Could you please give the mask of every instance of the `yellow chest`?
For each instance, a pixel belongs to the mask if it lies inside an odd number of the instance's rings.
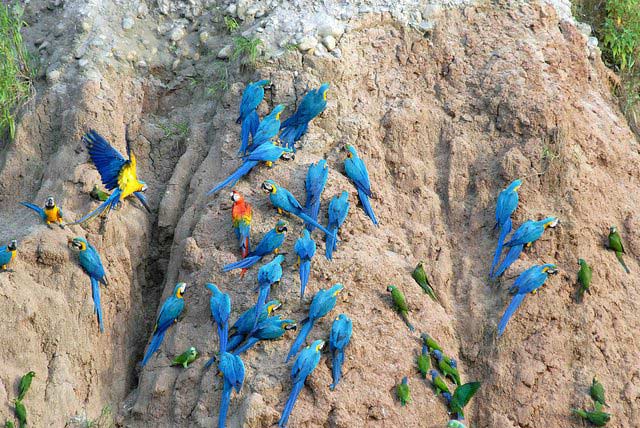
[[[14,259],[16,256],[16,250],[9,251],[11,252],[11,257],[10,261]]]
[[[118,182],[121,193],[120,199],[121,201],[135,192],[142,191],[143,185],[138,181],[135,167],[131,164],[126,164],[122,169],[119,176]]]
[[[59,208],[56,206],[52,208],[46,208],[44,209],[46,220],[46,221],[51,222],[55,222],[59,220],[60,218],[59,212]]]

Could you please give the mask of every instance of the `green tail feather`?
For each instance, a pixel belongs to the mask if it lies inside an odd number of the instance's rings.
[[[630,272],[624,261],[622,256],[622,252],[616,252],[616,256],[619,262],[623,267],[627,274],[631,273]]]

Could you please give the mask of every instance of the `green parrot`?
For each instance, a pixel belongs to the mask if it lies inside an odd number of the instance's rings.
[[[452,396],[449,401],[449,406],[451,413],[455,414],[459,420],[464,418],[463,409],[481,386],[481,382],[470,382],[456,388]]]
[[[409,330],[413,332],[415,330],[413,326],[410,322],[408,318],[408,308],[406,300],[404,294],[395,286],[391,285],[387,287],[387,291],[390,292],[393,300],[396,311],[400,314],[403,319]]]
[[[466,427],[461,421],[455,420],[450,420],[447,425],[447,428],[466,428]]]
[[[429,371],[431,366],[431,362],[429,353],[427,345],[423,345],[421,352],[417,357],[417,366],[420,373],[423,379],[426,379],[428,371]]]
[[[177,365],[181,365],[185,368],[188,368],[188,365],[195,361],[199,356],[199,354],[195,347],[190,347],[189,349],[178,356],[174,358],[171,364],[173,366]]]
[[[97,185],[94,184],[94,186],[90,193],[90,197],[95,200],[98,201],[104,202],[105,201],[109,198],[110,194],[103,191],[99,189]]]
[[[396,391],[398,399],[399,399],[402,406],[404,406],[411,401],[409,385],[408,384],[408,378],[404,377],[401,382],[397,387],[397,391]]]
[[[32,381],[32,380],[35,376],[35,372],[34,371],[30,371],[24,375],[21,379],[19,385],[19,393],[17,399],[17,401],[21,401],[23,400],[31,385]]]
[[[12,421],[8,420],[6,420],[5,424],[5,428],[14,428],[14,423]]]
[[[580,409],[572,409],[572,412],[576,415],[588,421],[592,424],[599,427],[604,426],[610,421],[611,415],[600,410],[587,411]]]
[[[436,395],[439,395],[441,393],[446,393],[450,394],[450,391],[446,383],[436,370],[433,369],[429,371],[429,372],[432,378],[431,380],[433,385],[435,389]]]
[[[605,401],[605,393],[603,385],[599,382],[596,376],[593,376],[592,383],[590,389],[590,395],[594,402],[608,407]]]
[[[611,226],[609,236],[608,235],[609,249],[614,251],[618,260],[623,267],[626,273],[630,273],[630,271],[623,260],[622,256],[625,252],[624,248],[621,241],[621,238],[617,230],[616,226]]]
[[[592,270],[591,268],[584,259],[579,259],[578,264],[580,265],[580,269],[578,273],[578,280],[580,287],[579,287],[576,299],[578,302],[582,301],[584,293],[589,290],[590,285],[592,276]]]
[[[425,272],[422,261],[420,261],[412,273],[412,277],[416,282],[431,299],[439,303],[440,302],[435,292],[431,286]]]
[[[432,353],[436,359],[438,363],[438,367],[443,374],[447,377],[451,378],[458,386],[461,385],[460,375],[456,367],[454,367],[450,364],[451,358],[445,357],[442,352],[438,350],[434,350]]]
[[[24,405],[21,401],[15,400],[14,399],[15,414],[18,420],[19,424],[19,428],[24,428],[27,424],[27,413],[26,409]]]
[[[423,339],[423,344],[427,346],[432,353],[435,350],[442,352],[443,350],[441,346],[428,334],[426,333],[422,333],[421,336],[422,341]]]

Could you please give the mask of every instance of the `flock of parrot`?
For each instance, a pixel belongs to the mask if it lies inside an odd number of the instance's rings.
[[[204,285],[210,292],[210,309],[218,340],[218,349],[206,363],[205,368],[215,365],[223,383],[217,427],[225,427],[232,391],[239,392],[244,382],[245,368],[242,358],[257,342],[281,339],[288,331],[299,330],[284,361],[295,359],[291,368],[291,391],[277,425],[285,427],[306,380],[318,365],[326,342],[318,339],[305,346],[308,336],[318,321],[334,309],[345,286],[339,283],[316,292],[310,303],[307,316],[299,322],[274,314],[283,304],[269,298],[272,287],[282,280],[284,255],[278,253],[286,239],[289,223],[283,217],[252,247],[252,206],[238,190],[232,190],[230,196],[232,207],[230,220],[238,242],[240,259],[222,267],[223,273],[240,269],[242,276],[255,265],[262,263],[257,272],[256,302],[231,324],[232,305],[230,296],[211,283]],[[261,163],[272,169],[278,160],[295,160],[296,144],[307,131],[310,122],[326,109],[329,83],[307,92],[292,115],[281,123],[280,116],[286,107],[277,104],[261,121],[257,110],[271,81],[261,80],[247,86],[242,96],[237,123],[241,126],[239,155],[242,161],[238,169],[211,189],[207,195],[213,195],[226,187],[231,187]],[[349,192],[344,190],[329,201],[327,227],[318,221],[322,196],[328,177],[329,168],[325,159],[309,165],[306,177],[304,205],[288,190],[272,179],[264,180],[260,186],[279,215],[289,214],[300,219],[304,227],[294,246],[300,281],[300,300],[304,297],[317,247],[312,234],[317,228],[325,237],[325,257],[330,261],[339,244],[338,233],[349,213]],[[90,195],[101,204],[76,221],[65,223],[62,209],[51,196],[47,198],[43,208],[26,201],[20,204],[34,211],[47,226],[79,225],[101,216],[106,218],[112,209],[119,208],[129,196],[134,196],[147,211],[151,211],[144,194],[148,186],[137,177],[136,158],[127,141],[126,158],[94,130],[89,130],[82,139],[108,193],[94,187]],[[524,221],[512,234],[512,215],[518,207],[521,180],[514,180],[498,197],[495,215],[499,236],[489,274],[490,279],[497,279],[517,260],[525,247],[530,247],[548,229],[558,225],[558,217]],[[479,382],[462,383],[455,359],[446,356],[440,346],[428,334],[422,334],[423,344],[417,360],[418,369],[424,380],[429,375],[436,394],[444,398],[453,417],[447,427],[463,428],[463,409],[480,386]],[[104,332],[104,321],[100,298],[100,287],[109,283],[99,252],[84,238],[76,237],[68,240],[69,247],[77,253],[78,263],[89,277],[96,318],[100,332]],[[141,365],[145,367],[160,348],[168,329],[178,321],[185,308],[186,283],[180,282],[161,306]],[[507,324],[528,293],[534,294],[558,268],[553,264],[533,265],[521,273],[509,289],[515,295],[498,323],[497,336],[503,335]],[[344,172],[355,187],[362,209],[374,225],[379,225],[371,204],[371,184],[366,166],[353,145],[345,144]],[[341,378],[346,349],[351,340],[353,325],[348,315],[342,313],[335,318],[329,332],[329,351],[332,362],[332,391],[337,387]],[[415,330],[408,317],[408,306],[404,295],[398,287],[389,284],[388,288],[394,307],[411,332]],[[427,277],[424,262],[420,262],[412,273],[413,279],[433,301],[440,302]],[[578,300],[590,289],[591,269],[584,259],[580,259]],[[609,236],[609,246],[625,270],[629,271],[623,260],[624,249],[616,228],[612,225]],[[194,346],[171,360],[171,365],[188,368],[200,355]],[[575,414],[590,421],[610,419],[601,409],[605,402],[596,398],[595,411],[574,410]],[[17,242],[13,239],[8,245],[0,248],[0,267],[5,270],[16,255]],[[404,377],[396,389],[402,406],[410,402],[408,377]],[[24,409],[20,397],[16,402],[16,414]],[[452,393],[446,382],[447,377],[457,386]]]

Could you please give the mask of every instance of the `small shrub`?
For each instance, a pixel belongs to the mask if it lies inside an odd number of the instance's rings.
[[[262,45],[262,41],[258,38],[248,38],[240,36],[234,38],[234,48],[231,56],[232,60],[251,65],[255,65],[259,54],[259,46]]]
[[[234,18],[229,16],[225,16],[224,19],[224,23],[226,28],[229,33],[233,33],[234,32],[239,28],[239,24],[237,20]]]

